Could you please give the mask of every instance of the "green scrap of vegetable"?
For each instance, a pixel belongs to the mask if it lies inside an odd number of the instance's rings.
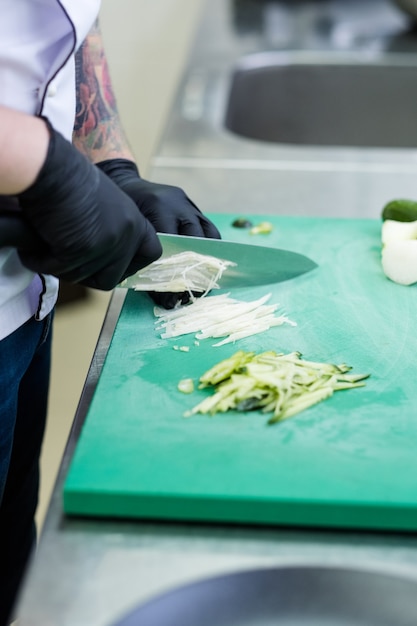
[[[194,383],[193,379],[189,378],[185,378],[185,379],[180,380],[178,384],[178,390],[182,392],[182,393],[189,394],[193,392],[194,390]]]
[[[250,228],[254,225],[251,221],[246,218],[241,217],[236,219],[232,222],[232,226],[236,228]]]
[[[198,413],[212,415],[230,410],[241,411],[260,410],[264,413],[272,413],[267,423],[273,424],[289,418],[331,396],[336,391],[362,387],[369,374],[349,374],[352,368],[343,363],[339,365],[303,360],[299,351],[286,354],[269,351],[257,354],[240,350],[230,357],[219,362],[200,377],[199,389],[212,388],[214,393],[185,413],[186,418]]]
[[[409,199],[397,199],[389,202],[385,205],[382,211],[382,217],[383,221],[388,220],[394,220],[400,222],[412,222],[417,220],[417,202]]]
[[[250,229],[249,233],[253,235],[260,234],[268,234],[273,231],[273,227],[272,223],[265,221],[264,221],[254,226]]]

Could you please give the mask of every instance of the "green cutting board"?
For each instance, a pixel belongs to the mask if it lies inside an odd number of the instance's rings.
[[[163,341],[154,330],[153,304],[146,294],[128,292],[64,487],[64,507],[67,514],[245,523],[417,530],[417,286],[405,287],[390,282],[381,271],[380,222],[376,220],[265,217],[275,225],[272,234],[255,236],[230,226],[236,215],[211,215],[225,239],[286,248],[306,254],[318,263],[318,268],[295,279],[269,287],[238,289],[230,295],[248,301],[271,291],[273,300],[298,326],[281,326],[230,345],[213,347],[214,340],[204,340],[195,346],[194,335]],[[208,368],[239,349],[252,350],[300,351],[306,359],[349,363],[355,372],[372,374],[364,388],[338,392],[333,397],[280,424],[267,427],[265,416],[258,412],[184,418],[182,414],[205,396],[201,390],[185,396],[176,389],[180,378],[197,378]],[[173,346],[189,346],[189,352],[175,350]]]

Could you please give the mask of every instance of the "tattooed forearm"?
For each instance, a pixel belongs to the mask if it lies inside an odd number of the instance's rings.
[[[133,156],[122,128],[112,87],[101,35],[98,22],[97,21],[77,53],[75,58],[76,70],[76,116],[73,137],[73,141],[77,148],[95,163],[105,159],[121,157],[133,160]]]

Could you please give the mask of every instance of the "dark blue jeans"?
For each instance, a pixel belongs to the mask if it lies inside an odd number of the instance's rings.
[[[34,518],[38,500],[39,476],[39,460],[46,419],[51,356],[52,314],[41,322],[31,319],[11,335],[0,342],[0,626],[7,624],[36,538],[36,531]]]

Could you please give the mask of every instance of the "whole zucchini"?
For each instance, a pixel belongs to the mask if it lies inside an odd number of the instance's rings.
[[[417,201],[406,199],[396,199],[387,203],[383,209],[382,214],[382,220],[392,220],[402,222],[412,222],[417,220]]]

